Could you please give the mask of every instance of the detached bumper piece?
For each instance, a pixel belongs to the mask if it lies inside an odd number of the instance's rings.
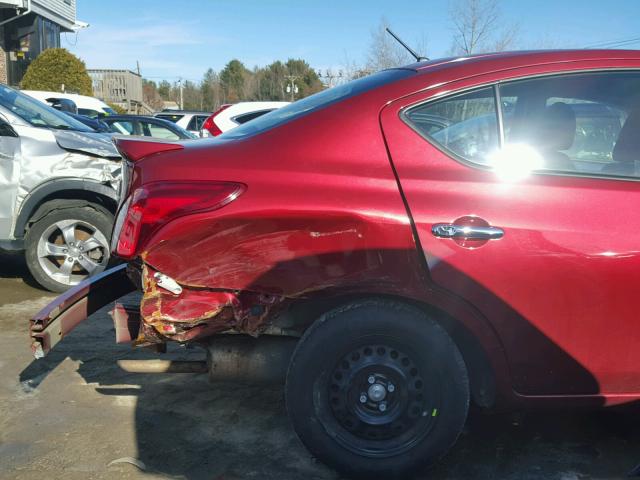
[[[32,350],[36,358],[42,358],[66,335],[89,316],[104,306],[129,293],[135,291],[136,287],[129,277],[127,270],[127,263],[108,270],[86,280],[58,297],[34,316],[30,322],[30,335],[32,339]]]

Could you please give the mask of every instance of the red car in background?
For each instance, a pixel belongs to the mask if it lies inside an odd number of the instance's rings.
[[[296,434],[315,456],[343,472],[379,478],[403,474],[434,462],[453,445],[465,422],[471,401],[483,409],[530,406],[609,406],[640,400],[640,330],[635,302],[640,275],[640,52],[580,50],[492,54],[425,62],[385,71],[327,90],[260,117],[213,140],[181,144],[125,139],[116,142],[127,164],[122,201],[112,239],[114,253],[129,262],[69,291],[32,319],[33,350],[40,357],[90,313],[134,288],[143,291],[136,344],[215,341],[220,332],[300,336],[287,373],[286,402]]]

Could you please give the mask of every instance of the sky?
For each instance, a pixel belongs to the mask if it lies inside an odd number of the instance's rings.
[[[445,56],[450,48],[453,35],[449,18],[449,0],[326,0],[316,1],[294,0],[77,0],[77,19],[89,23],[89,27],[77,33],[62,34],[61,45],[82,58],[89,68],[135,69],[137,60],[144,78],[174,81],[180,78],[198,82],[209,67],[219,71],[231,58],[237,58],[250,68],[289,58],[304,58],[315,69],[339,69],[350,63],[364,64],[373,31],[384,17],[395,32],[411,45],[427,45],[426,55],[432,58]],[[580,48],[606,42],[638,39],[626,48],[640,48],[640,0],[501,0],[503,22],[518,25],[518,48]]]

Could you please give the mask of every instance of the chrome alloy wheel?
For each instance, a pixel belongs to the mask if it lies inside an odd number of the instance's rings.
[[[49,277],[62,284],[69,285],[76,285],[86,278],[103,271],[107,266],[109,259],[109,243],[103,233],[94,226],[81,220],[68,219],[59,221],[49,226],[38,239],[37,254],[39,264]]]

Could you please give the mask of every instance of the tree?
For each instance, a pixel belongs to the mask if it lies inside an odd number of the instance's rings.
[[[246,68],[243,63],[236,59],[233,59],[228,63],[220,73],[220,81],[223,94],[223,98],[225,102],[233,103],[245,98],[244,97],[245,77],[250,73]]]
[[[163,106],[163,101],[160,95],[159,95],[157,86],[155,82],[147,79],[142,79],[143,87],[143,102],[145,103],[155,110],[161,110]]]
[[[92,81],[86,70],[84,62],[64,48],[52,48],[43,51],[29,66],[20,85],[24,89],[54,91],[65,91],[93,96]]]
[[[408,51],[387,33],[385,29],[389,27],[389,23],[385,18],[381,18],[379,25],[371,32],[371,38],[365,68],[369,73],[405,65],[416,61],[414,57],[410,55]],[[420,50],[425,50],[425,45],[420,45],[417,53],[424,56],[426,52]]]
[[[219,76],[213,69],[209,68],[205,73],[202,81],[200,85],[200,89],[202,100],[202,109],[208,111],[215,111],[221,106],[221,93]]]
[[[502,19],[499,0],[455,0],[450,6],[450,19],[453,25],[454,35],[452,50],[452,54],[467,55],[491,51],[503,51],[514,47],[517,35],[517,25],[505,23]]]
[[[169,101],[173,100],[172,95],[172,87],[171,83],[166,80],[163,80],[159,83],[158,88],[158,94],[160,95],[161,99],[165,101]]]

